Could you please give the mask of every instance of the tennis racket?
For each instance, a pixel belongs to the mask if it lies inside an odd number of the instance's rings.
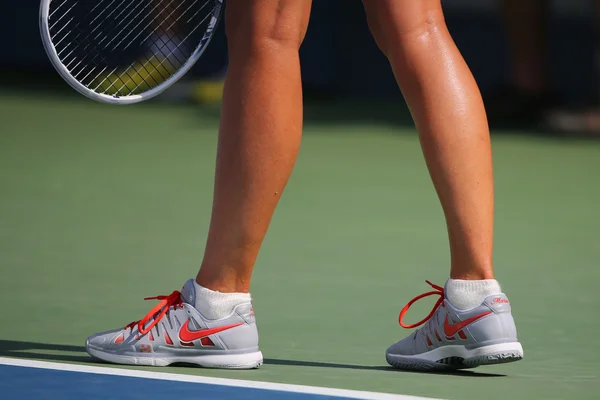
[[[211,41],[222,12],[223,0],[42,0],[40,10],[40,30],[45,49],[53,65],[64,80],[81,94],[99,102],[115,104],[131,104],[147,100],[160,94],[184,76],[196,63]]]

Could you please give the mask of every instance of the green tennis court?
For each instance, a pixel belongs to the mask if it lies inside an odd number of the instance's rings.
[[[421,155],[415,130],[387,123],[348,121],[314,117],[307,120],[303,146],[295,173],[283,197],[260,257],[252,289],[266,365],[255,371],[220,371],[178,367],[161,369],[165,372],[455,399],[596,399],[600,390],[600,323],[598,285],[600,278],[600,143],[561,141],[516,134],[494,136],[497,194],[496,266],[498,278],[510,297],[526,358],[521,362],[454,374],[426,374],[399,372],[386,367],[384,349],[407,333],[397,323],[398,312],[406,302],[428,288],[425,279],[442,284],[446,280],[448,260],[445,225]],[[3,309],[0,327],[0,356],[83,364],[92,363],[82,348],[87,334],[122,326],[143,316],[153,305],[142,298],[172,292],[197,271],[201,258],[210,215],[218,114],[215,109],[155,104],[116,108],[77,98],[58,98],[7,92],[0,94],[0,296]],[[424,300],[411,309],[410,320],[419,320],[432,304]],[[311,115],[327,116],[327,106],[312,106]]]

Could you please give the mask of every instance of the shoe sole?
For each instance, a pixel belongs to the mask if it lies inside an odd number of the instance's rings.
[[[110,363],[130,365],[163,367],[175,364],[191,364],[205,368],[224,369],[255,369],[259,367],[263,364],[263,356],[261,351],[242,354],[236,354],[185,356],[138,356],[127,354],[120,354],[112,353],[96,349],[86,344],[86,350],[92,358]]]
[[[468,349],[464,346],[449,345],[440,347],[422,354],[410,356],[386,353],[386,361],[392,366],[399,369],[422,371],[443,371],[472,368],[484,365],[490,365],[506,363],[518,361],[523,358],[523,348],[519,342],[511,342],[484,346],[473,349]]]

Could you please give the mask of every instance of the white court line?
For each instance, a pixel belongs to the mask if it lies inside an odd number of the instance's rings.
[[[219,378],[167,373],[132,370],[60,363],[0,357],[0,365],[46,369],[64,371],[107,375],[161,380],[227,386],[299,393],[358,399],[381,400],[441,400],[431,398],[360,391],[327,388],[323,387],[306,386],[255,381]]]

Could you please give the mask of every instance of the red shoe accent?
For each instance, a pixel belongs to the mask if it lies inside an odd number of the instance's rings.
[[[154,341],[154,337],[151,331],[149,334],[149,339],[150,341]]]
[[[179,291],[175,291],[167,296],[159,296],[146,298],[143,300],[161,300],[158,304],[147,313],[145,317],[138,321],[132,322],[125,327],[125,329],[132,329],[137,325],[140,334],[144,335],[150,331],[164,316],[171,307],[178,308],[178,307],[183,308],[183,303],[181,298],[181,294]],[[143,326],[152,319],[152,322],[146,327]]]
[[[115,344],[118,344],[123,342],[124,340],[124,333],[121,333],[114,341]]]
[[[401,311],[399,317],[399,324],[403,327],[408,329],[415,328],[423,324],[429,320],[433,315],[439,306],[443,304],[444,298],[444,290],[443,288],[428,281],[426,281],[435,291],[428,292],[420,295],[414,298],[407,304],[404,307]],[[422,298],[426,297],[436,295],[440,296],[433,308],[427,317],[420,321],[414,324],[407,325],[403,323],[403,318],[406,313],[409,309],[414,303]]]
[[[205,337],[201,338],[201,345],[204,347],[214,347],[215,345],[213,341],[208,337]]]
[[[481,318],[491,314],[491,312],[484,312],[484,313],[477,315],[455,324],[450,323],[447,314],[444,323],[444,332],[447,337],[455,336],[454,335],[468,325],[476,321]]]
[[[428,281],[425,281],[436,290],[422,294],[412,299],[400,312],[399,321],[400,325],[405,328],[415,328],[427,322],[433,315],[436,311],[438,307],[443,306],[444,299],[445,297],[443,288]],[[408,325],[403,323],[403,318],[406,313],[412,304],[424,297],[432,296],[436,294],[439,298],[431,311],[426,318],[414,324]],[[477,315],[455,324],[450,324],[447,313],[444,323],[444,333],[447,340],[455,340],[454,336],[458,333],[461,338],[466,339],[464,332],[459,332],[468,325],[492,313],[490,312],[487,312]],[[441,341],[441,339],[436,331],[437,339]]]
[[[433,345],[429,337],[430,336],[426,336],[426,341],[428,346],[431,347]]]
[[[435,332],[436,337],[438,341],[438,342],[442,342],[442,340],[438,332],[436,330]]]
[[[243,325],[243,323],[241,323],[212,328],[204,329],[196,331],[189,331],[189,324],[190,320],[188,319],[181,328],[179,332],[179,337],[181,341],[186,342],[191,342],[195,340],[215,334]]]
[[[169,296],[159,296],[146,298],[143,300],[160,300],[160,302],[147,313],[141,320],[132,322],[125,327],[125,329],[132,329],[137,326],[139,334],[135,334],[135,340],[139,340],[139,335],[145,335],[150,331],[149,340],[154,342],[154,337],[151,330],[161,320],[171,307],[175,308],[183,308],[183,303],[180,291],[173,291]],[[214,346],[214,343],[207,337],[209,336],[242,325],[242,323],[196,331],[189,331],[189,319],[181,328],[179,334],[180,343],[182,346],[193,347],[194,345],[193,341],[196,340],[206,338],[207,340],[202,341],[202,345]],[[170,345],[173,345],[173,341],[165,331],[165,342]],[[117,340],[124,341],[119,338],[115,340],[117,344]],[[144,326],[151,320],[148,326]]]
[[[462,330],[458,332],[458,337],[459,335],[460,339],[464,340],[468,339],[467,338],[464,332]]]
[[[149,345],[141,344],[138,351],[144,353],[151,353],[152,351],[152,347]]]

